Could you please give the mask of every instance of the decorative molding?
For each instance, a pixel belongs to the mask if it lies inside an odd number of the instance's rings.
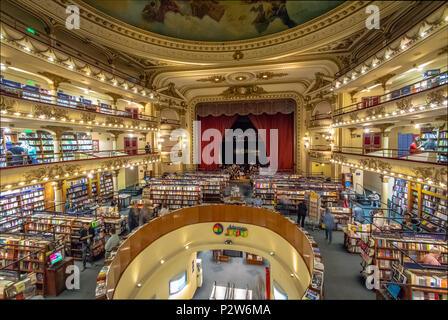
[[[89,113],[85,112],[87,113],[82,113],[81,116],[83,121],[86,122],[91,122],[95,120],[96,118],[96,114],[94,113]]]
[[[386,90],[386,84],[390,79],[396,75],[397,74],[391,73],[390,73],[376,79],[374,83],[377,84],[381,84],[382,87],[385,92]]]
[[[35,180],[41,181],[46,177],[53,180],[56,176],[63,177],[67,174],[72,175],[76,172],[81,168],[79,165],[67,164],[63,165],[54,165],[42,166],[36,169],[30,171],[23,174],[24,181],[28,184]]]
[[[439,105],[443,103],[443,102],[446,98],[443,94],[445,90],[443,89],[439,89],[435,91],[433,91],[428,93],[426,98],[426,102],[428,105],[432,104]]]
[[[18,105],[18,103],[16,99],[11,97],[4,96],[0,96],[0,110],[3,111],[11,111],[15,109]]]
[[[288,75],[288,73],[283,73],[265,72],[260,72],[256,74],[256,78],[259,80],[269,80],[276,77],[284,77]]]
[[[119,135],[126,133],[124,132],[126,131],[114,130],[109,130],[105,131],[107,132],[114,136],[115,139],[117,139]]]
[[[205,82],[220,83],[226,81],[226,79],[225,77],[221,75],[216,75],[218,76],[212,76],[205,78],[198,79],[195,81],[200,82]]]
[[[46,72],[36,72],[39,74],[51,80],[55,89],[59,88],[60,83],[69,83],[70,85],[71,81],[70,80],[64,77],[48,72],[44,71]]]
[[[112,159],[107,161],[106,161],[101,164],[101,168],[104,169],[106,168],[110,169],[112,168],[125,166],[129,164],[131,160],[127,159]]]
[[[244,54],[239,50],[236,50],[233,55],[232,54],[233,59],[238,61],[244,58]]]
[[[248,86],[232,86],[227,89],[220,94],[220,95],[225,96],[243,96],[258,95],[266,92],[262,87],[255,85],[250,85]]]
[[[394,103],[396,104],[398,110],[402,111],[407,111],[413,106],[412,101],[412,97],[410,97],[406,98],[400,99]]]
[[[390,164],[380,160],[376,159],[362,159],[358,160],[359,164],[367,168],[371,168],[375,170],[380,170],[381,172],[385,170],[391,170],[392,166]]]
[[[68,132],[74,131],[72,130],[74,129],[70,127],[56,126],[49,125],[47,126],[42,126],[42,129],[46,129],[52,131],[56,134],[57,139],[61,139],[63,133]]]
[[[432,166],[433,167],[418,167],[413,169],[415,176],[423,180],[431,180],[437,184],[442,183],[446,184],[447,182],[447,172],[448,172],[446,167],[437,168]]]
[[[124,120],[122,118],[118,118],[109,116],[106,119],[106,124],[118,125],[122,125],[124,124]]]

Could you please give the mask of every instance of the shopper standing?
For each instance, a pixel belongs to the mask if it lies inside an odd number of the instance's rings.
[[[129,233],[131,233],[134,228],[138,225],[139,217],[139,210],[138,205],[136,201],[132,201],[132,206],[129,212],[128,217],[128,221]]]
[[[90,224],[86,222],[80,232],[80,239],[82,247],[82,261],[83,267],[81,271],[82,272],[86,269],[87,257],[88,252],[90,252],[90,241],[89,241],[92,237],[92,236],[89,232],[89,228]]]
[[[147,144],[145,146],[145,150],[146,154],[149,154],[151,150],[151,148],[149,142],[147,142]]]
[[[307,215],[307,209],[306,205],[303,200],[302,202],[299,203],[298,208],[298,212],[297,223],[299,226],[300,224],[303,229],[304,227],[305,219]]]
[[[115,228],[111,228],[109,231],[109,234],[110,236],[105,245],[105,259],[109,258],[111,252],[113,248],[117,247],[119,245],[120,239],[117,232],[116,232]]]
[[[169,213],[169,209],[167,207],[166,203],[162,203],[162,207],[159,213],[160,216],[163,216]]]
[[[441,251],[435,248],[431,248],[428,254],[424,255],[422,263],[424,264],[435,265],[439,266],[442,264],[437,260],[439,259],[441,255]]]
[[[151,210],[148,203],[144,203],[139,215],[139,226],[141,226],[145,224],[151,220],[151,215],[152,217]]]
[[[362,224],[364,221],[364,213],[363,209],[359,206],[358,205],[354,205],[353,211],[354,221]]]
[[[335,223],[333,215],[331,213],[329,208],[326,208],[325,212],[323,216],[323,223],[325,227],[325,231],[326,239],[327,240],[330,245],[332,241],[332,232],[335,226]]]

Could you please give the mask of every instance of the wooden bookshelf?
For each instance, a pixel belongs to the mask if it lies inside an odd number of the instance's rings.
[[[154,179],[156,178],[150,180],[150,185],[143,190],[142,197],[149,200],[153,204],[160,204],[165,203],[170,210],[179,209],[185,207],[199,205],[202,201],[202,190],[199,182],[193,180],[187,183],[181,180]]]
[[[380,277],[382,281],[387,281],[391,279],[392,273],[392,263],[395,261],[401,264],[408,262],[416,262],[421,264],[424,256],[428,253],[431,248],[438,248],[442,253],[440,261],[442,265],[448,265],[448,250],[446,247],[446,241],[439,236],[431,235],[426,236],[422,235],[417,239],[415,237],[397,233],[396,235],[391,234],[383,235],[377,235],[373,234],[366,243],[361,244],[362,249],[361,255],[363,260],[362,263],[363,268],[371,264],[376,265],[380,271]]]
[[[45,210],[45,197],[44,193],[45,188],[41,185],[32,186],[1,193],[0,196],[0,231],[5,231],[12,232],[20,230],[23,220],[23,218],[32,214],[34,210]]]
[[[25,275],[33,273],[36,274],[36,286],[37,294],[44,296],[46,293],[46,270],[48,266],[48,256],[46,253],[57,247],[62,245],[63,237],[57,236],[52,240],[39,236],[11,235],[13,234],[4,235],[0,234],[0,266],[4,270],[17,272],[19,277]]]

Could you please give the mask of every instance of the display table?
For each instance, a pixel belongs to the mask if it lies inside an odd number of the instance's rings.
[[[54,266],[48,267],[46,270],[46,279],[47,283],[45,296],[56,297],[66,289],[66,280],[71,273],[66,273],[67,266],[74,265],[74,259],[71,257],[67,257],[61,262]]]
[[[118,202],[118,204],[120,208],[125,208],[129,206],[131,201],[132,196],[129,194],[120,194],[118,197],[119,204]]]

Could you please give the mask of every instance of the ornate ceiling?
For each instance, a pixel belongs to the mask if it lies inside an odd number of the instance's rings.
[[[186,40],[219,42],[226,41],[234,41],[250,39],[268,35],[294,28],[332,10],[345,1],[296,1],[284,0],[280,1],[252,0],[237,1],[209,0],[82,0],[87,4],[100,11],[114,18],[147,31],[169,37]]]

